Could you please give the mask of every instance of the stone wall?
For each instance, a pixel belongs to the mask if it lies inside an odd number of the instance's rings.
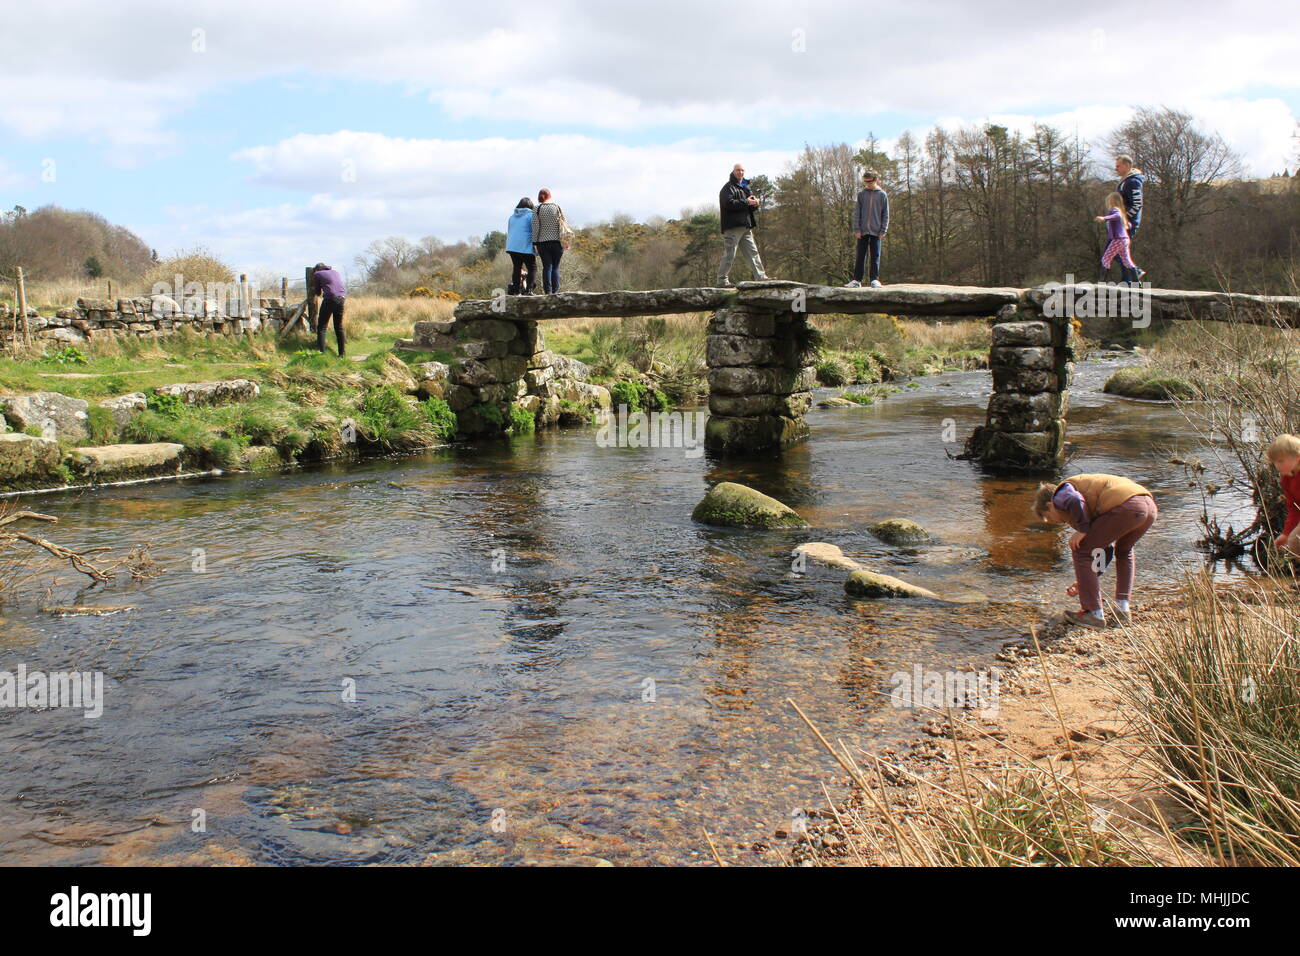
[[[815,376],[810,328],[805,314],[791,311],[758,310],[734,305],[717,310],[709,324],[707,343],[710,416],[706,425],[705,444],[710,453],[722,454],[780,448],[802,440],[809,433],[803,415],[811,405]]]
[[[962,457],[977,460],[992,470],[1033,472],[1053,470],[1063,461],[1069,386],[1073,368],[1072,325],[1069,318],[1046,319],[1033,305],[1002,309],[992,331],[990,358],[994,390],[988,404],[986,424],[975,429]]]
[[[205,334],[239,335],[278,331],[283,325],[288,310],[279,298],[263,298],[248,317],[231,316],[221,304],[212,300],[186,304],[189,308],[182,308],[171,298],[164,296],[139,296],[113,299],[78,299],[75,307],[59,309],[53,316],[42,316],[32,307],[28,307],[28,324],[33,340],[73,345],[119,336],[153,337],[170,335],[182,328]],[[0,302],[0,348],[10,347],[14,341],[22,339],[22,322],[8,304]]]
[[[534,319],[458,317],[451,320],[415,323],[412,338],[395,342],[395,348],[446,353],[448,360],[423,363],[417,368],[420,393],[443,398],[457,415],[459,434],[470,437],[501,434],[510,426],[512,407],[531,414],[537,427],[588,420],[593,411],[610,408],[609,390],[588,382],[588,368],[582,363],[546,349],[543,333]]]

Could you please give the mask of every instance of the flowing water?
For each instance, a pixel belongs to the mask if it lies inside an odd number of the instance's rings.
[[[785,701],[794,699],[830,738],[875,751],[916,733],[916,713],[889,706],[890,673],[989,665],[999,647],[1068,602],[1065,531],[1036,524],[1028,511],[1034,479],[988,477],[949,456],[985,413],[988,373],[935,375],[873,407],[810,412],[811,438],[778,460],[729,464],[668,449],[600,448],[591,429],[464,445],[397,461],[124,488],[24,503],[60,517],[50,536],[74,548],[149,546],[166,573],[147,581],[76,591],[78,575],[63,572],[56,602],[133,606],[110,617],[53,617],[25,604],[0,616],[0,669],[103,671],[106,709],[98,720],[69,709],[0,709],[0,861],[11,863],[300,863],[543,862],[686,863],[705,859],[704,828],[724,847],[769,838],[837,772]],[[1066,470],[1122,472],[1159,491],[1161,520],[1138,548],[1138,594],[1202,563],[1193,548],[1201,502],[1169,455],[1202,453],[1177,410],[1100,394],[1114,361],[1081,364],[1068,417],[1078,455]],[[792,571],[790,548],[812,540],[834,542],[859,561],[946,593],[982,592],[987,603],[850,602],[842,591],[843,572]],[[798,508],[814,530],[759,533],[694,525],[689,514],[713,479],[746,482]],[[909,552],[881,544],[864,526],[897,515],[925,523],[939,543]],[[1219,506],[1242,505],[1224,491]]]

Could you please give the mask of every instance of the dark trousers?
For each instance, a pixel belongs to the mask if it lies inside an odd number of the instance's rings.
[[[880,272],[881,246],[880,236],[864,235],[857,239],[853,279],[859,282],[863,281],[867,255],[870,254],[870,280],[878,280]]]
[[[533,294],[535,284],[536,255],[514,252],[509,252],[512,263],[511,283],[508,290],[508,295]]]
[[[328,296],[323,297],[318,314],[317,329],[317,349],[323,353],[326,349],[326,338],[329,322],[332,316],[335,336],[338,348],[338,354],[343,357],[345,350],[344,319],[345,299]]]
[[[543,286],[545,294],[551,294],[559,291],[559,264],[564,251],[560,242],[555,240],[536,243],[538,252],[541,258]]]

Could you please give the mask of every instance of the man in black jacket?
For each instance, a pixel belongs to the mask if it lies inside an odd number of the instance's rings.
[[[1115,190],[1123,197],[1128,225],[1126,230],[1131,244],[1136,232],[1140,227],[1143,211],[1145,178],[1141,170],[1135,168],[1132,157],[1126,154],[1116,157],[1114,166],[1116,173],[1120,178]],[[1146,274],[1144,270],[1138,269],[1136,278],[1140,279]]]
[[[724,241],[724,250],[718,270],[717,283],[719,287],[731,286],[729,275],[738,247],[749,262],[755,280],[767,279],[752,232],[756,225],[754,212],[760,201],[751,193],[743,165],[737,163],[720,193],[720,213],[721,229]]]

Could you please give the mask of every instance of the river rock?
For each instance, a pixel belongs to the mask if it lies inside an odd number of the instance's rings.
[[[808,528],[807,522],[792,509],[777,500],[746,486],[731,482],[721,482],[713,487],[693,511],[692,520],[713,526],[768,529],[775,528]]]
[[[284,463],[280,454],[276,448],[269,446],[250,446],[243,451],[242,458],[242,466],[249,471],[261,471],[279,469]]]
[[[829,396],[816,402],[819,408],[843,408],[858,407],[857,403],[851,401],[838,396]]]
[[[118,480],[178,472],[181,467],[181,456],[184,450],[184,445],[172,443],[148,443],[144,444],[125,444],[82,447],[74,449],[71,455],[71,463],[76,470],[96,480]]]
[[[229,404],[245,401],[260,396],[260,388],[257,383],[250,380],[236,379],[229,380],[193,383],[179,383],[156,387],[155,392],[161,395],[172,395],[181,397],[187,405],[198,406],[213,406]]]
[[[40,438],[20,433],[2,433],[0,437],[0,485],[10,486],[45,478],[53,474],[61,463],[62,453],[57,442],[51,439]]]
[[[938,599],[938,595],[929,590],[894,577],[866,570],[853,570],[845,581],[845,590],[850,596],[873,598],[880,597],[919,598]]]
[[[116,428],[119,432],[128,425],[133,416],[147,408],[147,398],[144,392],[135,392],[109,399],[100,402],[100,407],[109,411],[112,416]]]
[[[864,566],[845,555],[839,547],[828,543],[820,542],[810,542],[797,546],[791,553],[797,558],[801,556],[807,561],[828,567],[849,571],[866,570]]]
[[[909,519],[894,518],[869,525],[868,530],[878,538],[887,543],[898,546],[928,543],[931,539],[929,532],[921,525]]]
[[[450,367],[445,363],[433,361],[416,364],[412,369],[416,385],[416,391],[423,397],[431,397],[446,398],[447,389],[451,386],[450,377]]]
[[[70,441],[83,441],[89,438],[88,419],[88,402],[53,392],[38,392],[29,394],[0,399],[0,407],[11,426],[18,430],[34,427],[40,429],[45,437]]]

